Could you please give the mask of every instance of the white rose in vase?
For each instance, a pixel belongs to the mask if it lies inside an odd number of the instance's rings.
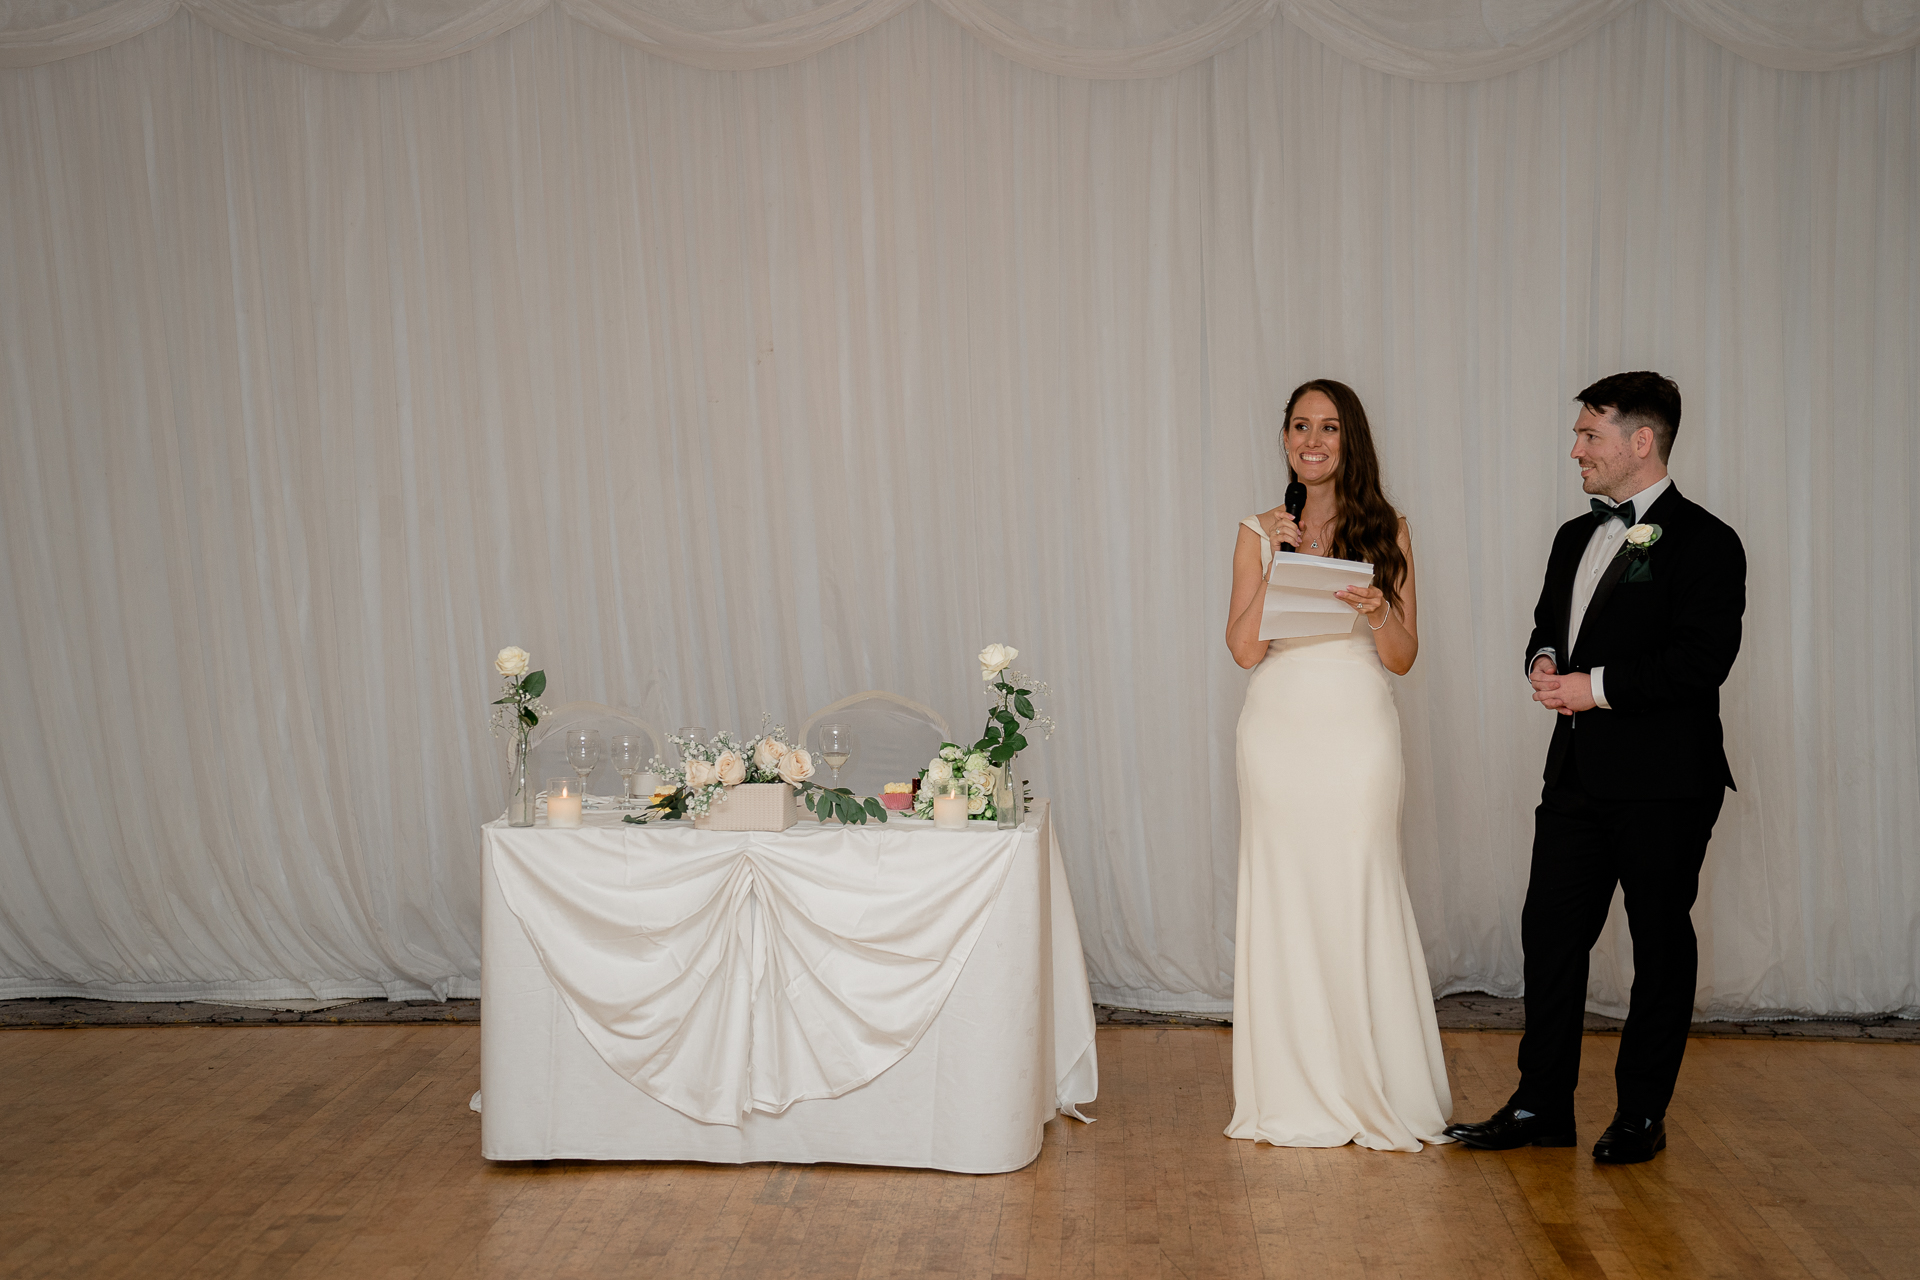
[[[718,781],[730,788],[744,782],[746,775],[746,762],[737,751],[729,749],[721,752],[713,763]]]
[[[517,679],[525,674],[530,662],[530,656],[527,651],[516,646],[508,646],[499,651],[496,657],[495,664],[497,670],[504,678]]]
[[[685,768],[685,783],[688,788],[696,790],[713,785],[720,780],[714,762],[694,758],[686,761]]]
[[[1018,650],[998,643],[991,644],[981,651],[978,657],[981,667],[983,681],[991,681],[1018,657]]]
[[[787,745],[772,738],[763,738],[755,748],[753,759],[755,767],[759,772],[772,773],[776,772],[783,757],[792,750]]]
[[[809,752],[804,749],[791,749],[782,756],[778,765],[778,772],[782,781],[791,784],[797,784],[811,778],[814,773],[814,766]]]

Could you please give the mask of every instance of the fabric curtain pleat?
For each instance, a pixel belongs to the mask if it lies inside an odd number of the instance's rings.
[[[552,5],[588,26],[660,56],[716,71],[762,68],[803,60],[889,20],[917,0],[408,0],[400,4],[341,4],[339,0],[14,0],[0,15],[0,67],[39,65],[129,39],[165,21],[180,7],[234,37],[315,67],[366,72],[397,70],[456,55],[503,33]],[[1002,55],[1036,70],[1087,78],[1144,78],[1176,73],[1224,52],[1281,14],[1337,52],[1368,68],[1428,82],[1478,80],[1508,73],[1559,53],[1642,0],[1298,0],[928,0]],[[1896,0],[1659,0],[1694,29],[1750,60],[1781,70],[1848,70],[1920,43],[1920,2]]]

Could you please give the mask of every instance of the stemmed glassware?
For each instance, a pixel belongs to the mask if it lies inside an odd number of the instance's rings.
[[[599,732],[588,729],[567,729],[565,733],[564,742],[566,759],[581,780],[582,794],[586,794],[586,783],[588,775],[593,771],[601,757],[603,746]]]
[[[674,736],[691,743],[707,743],[713,736],[713,731],[705,727],[695,725],[679,727]],[[686,758],[684,751],[676,746],[674,750],[681,764],[685,764]]]
[[[832,780],[837,787],[841,771],[851,759],[857,746],[856,738],[851,727],[845,723],[834,722],[822,725],[814,732],[818,753],[832,771]]]
[[[609,744],[610,760],[623,779],[623,809],[630,809],[635,798],[634,778],[643,768],[646,762],[647,741],[640,736],[629,734],[618,734],[611,737]]]

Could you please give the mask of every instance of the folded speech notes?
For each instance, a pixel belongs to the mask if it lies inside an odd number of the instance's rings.
[[[1353,628],[1357,613],[1333,593],[1348,587],[1363,587],[1371,584],[1374,566],[1365,563],[1299,554],[1275,552],[1258,639],[1285,639],[1344,633]]]

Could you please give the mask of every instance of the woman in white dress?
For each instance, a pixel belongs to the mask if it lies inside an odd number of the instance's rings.
[[[1227,642],[1238,664],[1253,669],[1236,735],[1241,820],[1232,1047],[1235,1108],[1226,1135],[1288,1146],[1358,1146],[1411,1151],[1439,1141],[1453,1109],[1426,966],[1405,881],[1399,831],[1404,785],[1399,722],[1389,675],[1409,671],[1418,647],[1410,530],[1385,498],[1364,409],[1348,386],[1317,379],[1293,392],[1282,435],[1291,477],[1305,484],[1308,498],[1297,522],[1282,507],[1244,521],[1238,537]],[[1273,551],[1285,543],[1302,553],[1369,562],[1376,568],[1372,586],[1339,595],[1358,615],[1347,633],[1289,640],[1258,640]]]

